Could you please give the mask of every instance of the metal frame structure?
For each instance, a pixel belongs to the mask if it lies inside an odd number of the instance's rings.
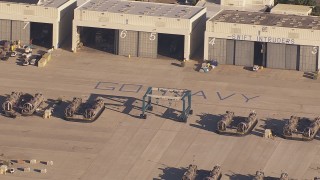
[[[179,119],[183,122],[187,122],[187,119],[189,115],[193,114],[193,110],[191,108],[191,90],[173,89],[163,88],[149,87],[143,97],[142,106],[142,114],[140,114],[140,118],[146,119],[147,115],[145,114],[147,110],[152,111],[153,109],[152,102],[152,98],[158,99],[162,99],[172,101],[182,101],[182,106],[183,104],[181,115],[180,113]],[[165,95],[168,92],[176,94],[173,96],[157,95],[156,95],[152,93],[156,91],[161,92]]]

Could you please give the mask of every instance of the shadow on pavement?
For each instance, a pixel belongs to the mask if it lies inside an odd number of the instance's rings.
[[[167,180],[181,180],[182,177],[184,173],[187,169],[185,168],[165,167],[167,168],[160,168],[158,169],[162,170],[162,174],[159,175],[159,178],[153,178],[153,180],[158,180],[162,179]]]
[[[217,124],[220,119],[221,121],[222,115],[216,115],[204,113],[203,113],[199,115],[196,115],[200,117],[200,118],[201,119],[196,121],[197,124],[190,124],[190,126],[198,128],[212,132],[215,132],[217,129]]]
[[[254,176],[252,175],[246,175],[233,173],[232,175],[224,175],[228,177],[229,177],[230,180],[249,180],[254,178]]]
[[[105,101],[106,109],[117,112],[125,114],[135,118],[140,118],[140,114],[142,113],[141,106],[142,102],[141,100],[134,97],[122,96],[106,95],[96,94],[92,94],[89,98],[90,101],[95,99],[97,97],[101,97],[105,99]],[[164,112],[160,114],[152,111],[147,110],[146,112],[147,116],[150,114],[159,117],[176,121],[179,121],[179,117],[181,113],[181,111],[170,107],[158,104],[152,103],[152,105],[155,109],[155,107],[165,108]],[[138,114],[134,114],[131,110],[135,110],[139,112]]]
[[[181,179],[183,175],[187,170],[187,168],[180,168],[169,167],[165,168],[158,168],[164,172],[158,176],[160,177],[158,178],[153,178],[153,180],[181,180]],[[197,174],[195,180],[202,180],[206,177],[210,175],[210,171],[206,170],[199,169],[198,171],[197,169]]]
[[[139,115],[132,114],[131,111],[134,109],[140,110],[141,109],[137,104],[139,100],[133,97],[122,96],[104,95],[98,95],[106,100],[105,106],[106,104],[106,109],[114,111],[128,115],[135,118],[139,118]]]
[[[54,99],[48,99],[47,98],[46,103],[47,106],[43,108],[46,109],[53,108],[52,115],[52,116],[57,118],[64,119],[64,110],[68,105],[69,101],[64,101],[57,99],[58,100]]]
[[[285,126],[285,121],[283,120],[276,119],[270,118],[265,119],[267,120],[261,120],[265,122],[265,127],[263,128],[267,129],[271,129],[273,135],[279,137],[283,137],[283,133],[282,135],[284,124]]]
[[[2,113],[2,105],[6,100],[7,96],[0,95],[0,101],[1,109],[0,107],[1,111]]]

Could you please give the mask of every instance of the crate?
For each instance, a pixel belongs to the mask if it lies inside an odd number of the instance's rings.
[[[47,59],[45,58],[41,58],[38,62],[38,67],[42,67],[46,66],[47,63]]]

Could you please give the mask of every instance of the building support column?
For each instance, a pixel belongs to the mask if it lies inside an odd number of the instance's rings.
[[[190,42],[191,42],[190,39],[191,38],[190,34],[186,35],[184,37],[184,58],[185,60],[189,60],[190,58],[190,51],[191,53]]]
[[[316,70],[319,70],[320,68],[320,54],[319,49],[320,51],[320,46],[317,46],[318,49],[317,50],[318,57],[317,68]]]
[[[72,31],[72,50],[74,53],[77,52],[77,46],[79,39],[80,36],[77,30],[77,26],[73,20]]]
[[[55,49],[59,48],[59,21],[55,22],[54,22],[52,26],[53,30],[52,28],[52,37],[53,35],[52,40],[52,45],[54,48]]]
[[[208,38],[208,34],[205,30],[204,43],[204,60],[208,60],[208,45],[209,41],[208,43],[209,36]]]

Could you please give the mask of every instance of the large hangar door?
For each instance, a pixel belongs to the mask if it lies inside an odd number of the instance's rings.
[[[235,44],[235,65],[245,66],[249,67],[253,66],[254,58],[254,42],[248,41],[236,41]]]
[[[307,46],[300,46],[300,56],[299,71],[302,71],[306,72],[315,71],[317,67],[318,48],[319,47]]]
[[[286,67],[286,46],[287,45],[283,44],[267,43],[267,60],[266,67],[270,68],[285,69]]]
[[[53,24],[31,22],[31,36],[32,44],[48,48],[50,48],[52,47],[53,35]]]
[[[158,38],[158,37],[157,33],[147,32],[139,32],[139,41],[138,56],[140,57],[153,58],[157,58]]]
[[[209,60],[218,60],[216,61],[220,64],[226,64],[226,52],[227,40],[225,39],[219,39],[211,37],[209,39],[208,51],[208,56]]]
[[[21,41],[21,44],[29,44],[30,42],[30,22],[16,21],[12,21],[12,35],[11,39],[14,41],[19,40]]]
[[[226,50],[226,64],[233,65],[234,65],[234,60],[235,52],[234,54],[235,48],[235,40],[227,40],[226,45],[227,49]]]
[[[288,69],[293,70],[297,70],[298,54],[298,46],[296,45],[286,45],[286,49],[285,62],[285,68]]]
[[[0,41],[5,40],[11,40],[11,20],[1,20],[0,18]]]
[[[138,33],[139,32],[135,31],[119,30],[119,51],[118,49],[119,55],[127,56],[131,55],[129,56],[137,57],[138,53]]]

